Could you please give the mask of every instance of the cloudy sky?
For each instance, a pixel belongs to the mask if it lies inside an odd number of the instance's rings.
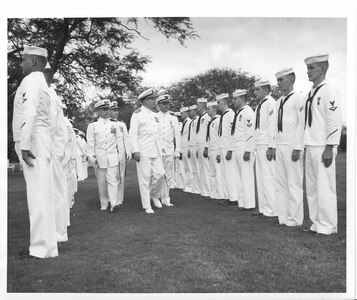
[[[154,29],[144,25],[144,23],[139,24],[139,30],[149,41],[138,37],[133,45],[143,53],[150,56],[153,60],[146,68],[147,72],[142,74],[145,84],[151,86],[161,86],[205,71],[213,67],[228,67],[243,70],[261,77],[265,77],[276,83],[275,74],[279,69],[292,66],[295,70],[297,77],[295,88],[307,92],[312,84],[307,79],[304,58],[319,53],[328,53],[330,57],[330,67],[327,78],[339,89],[344,103],[344,119],[345,121],[346,93],[346,81],[347,77],[346,64],[347,42],[347,23],[345,18],[266,18],[220,17],[214,18],[200,17],[192,18],[194,28],[199,35],[199,39],[186,41],[186,48],[181,46],[176,40],[168,40]]]

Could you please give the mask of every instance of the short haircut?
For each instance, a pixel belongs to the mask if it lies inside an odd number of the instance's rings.
[[[291,73],[287,75],[288,77],[292,82],[293,83],[295,83],[296,77],[295,73],[293,73],[295,72]]]
[[[52,82],[54,74],[53,70],[49,68],[45,68],[47,69],[44,69],[43,73],[48,84],[50,84]]]
[[[323,68],[324,73],[326,73],[329,67],[329,63],[328,61],[325,61],[316,63],[322,70]]]
[[[45,69],[47,62],[47,58],[43,56],[35,55],[31,55],[36,61],[36,63],[42,71]]]
[[[269,85],[265,85],[261,87],[267,91],[267,93],[269,93],[271,92],[271,86]]]

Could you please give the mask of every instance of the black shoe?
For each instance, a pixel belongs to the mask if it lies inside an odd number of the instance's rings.
[[[252,213],[252,216],[259,216],[264,215],[258,211],[256,211]]]
[[[114,213],[119,212],[117,211],[121,208],[120,207],[119,205],[116,205],[112,207],[114,208],[109,212]]]
[[[227,204],[232,205],[238,205],[238,201],[229,201],[229,203]]]
[[[40,258],[33,256],[29,254],[29,250],[21,250],[19,253],[19,257],[20,255],[19,259],[22,260],[36,260]]]
[[[273,226],[282,226],[284,224],[279,224],[281,223],[277,222],[273,224],[275,225]]]
[[[236,207],[232,209],[235,211],[244,211],[245,209],[241,207]]]
[[[318,233],[309,229],[303,229],[301,232],[309,234],[315,234]]]

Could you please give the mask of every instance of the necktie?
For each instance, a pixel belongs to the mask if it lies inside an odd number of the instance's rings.
[[[198,133],[200,129],[200,125],[202,116],[203,116],[207,113],[205,111],[203,114],[199,116],[198,121],[198,123],[196,129],[196,135]]]
[[[283,126],[282,122],[283,118],[283,107],[286,102],[294,93],[292,93],[288,95],[285,99],[280,102],[280,105],[278,111],[278,132],[283,131]]]
[[[227,110],[221,117],[218,130],[218,134],[221,138],[222,134],[222,129],[223,131],[222,127],[223,119],[224,115],[230,110]]]
[[[255,129],[260,128],[260,110],[263,103],[269,99],[267,98],[266,98],[261,102],[260,102],[257,108],[256,115],[256,120]]]
[[[309,93],[308,99],[306,100],[305,109],[305,127],[303,128],[306,128],[306,124],[308,121],[308,126],[311,127],[312,121],[312,107],[311,109],[313,99],[319,90],[324,84],[321,84],[323,85],[318,86],[314,92],[312,96],[311,95],[311,90]]]
[[[238,111],[236,112],[234,117],[233,124],[231,130],[231,135],[233,135],[235,131],[236,123],[237,118],[239,114],[245,107],[243,107]]]

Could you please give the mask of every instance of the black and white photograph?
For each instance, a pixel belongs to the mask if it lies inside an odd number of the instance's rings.
[[[294,11],[283,1],[242,5],[219,3],[173,3],[155,2],[86,4],[82,3],[19,2],[18,10],[8,5],[0,14],[2,47],[1,92],[8,102],[2,101],[2,177],[0,273],[1,299],[50,299],[85,299],[182,298],[197,299],[356,299],[356,104],[356,7],[321,1],[304,1]]]

